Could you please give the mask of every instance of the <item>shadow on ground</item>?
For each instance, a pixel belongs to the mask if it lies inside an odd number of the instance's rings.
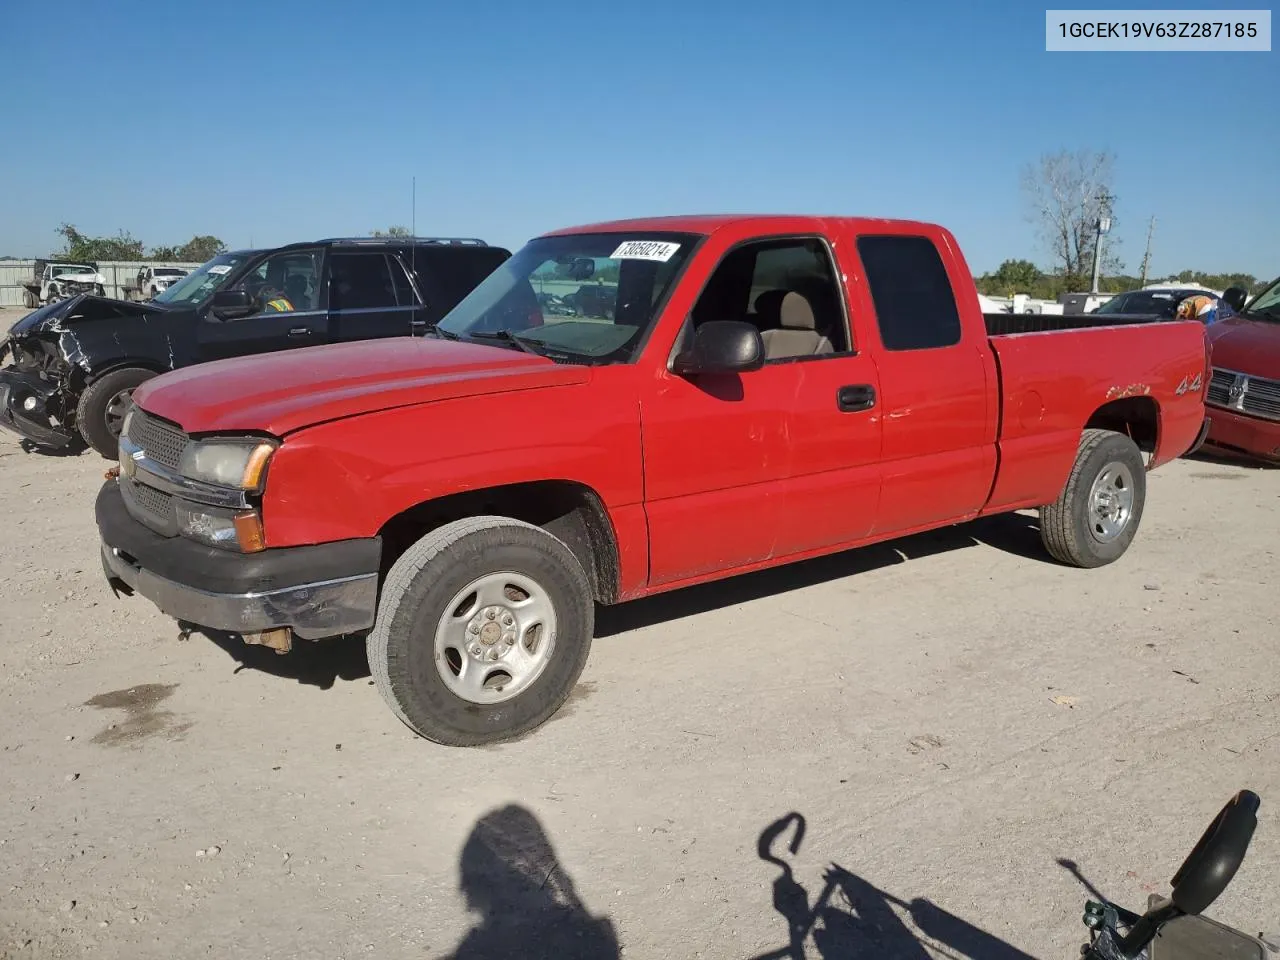
[[[596,637],[601,638],[808,587],[905,562],[983,544],[1017,556],[1054,564],[1041,545],[1036,518],[1022,514],[1005,514],[880,544],[744,575],[597,610]],[[249,669],[329,690],[338,680],[363,681],[371,676],[366,657],[363,634],[316,642],[295,640],[292,651],[282,656],[265,647],[247,645],[236,635],[181,623],[184,632],[209,638],[238,663],[237,671]]]
[[[438,960],[497,960],[516,956],[535,960],[616,960],[622,955],[619,935],[610,917],[590,915],[536,816],[523,806],[509,805],[491,811],[476,823],[461,853],[459,886],[476,921],[457,947]],[[804,816],[793,811],[766,827],[757,838],[757,856],[780,871],[772,886],[772,904],[786,924],[785,945],[748,960],[850,960],[866,956],[884,960],[929,960],[931,952],[974,960],[1036,960],[1031,956],[921,897],[905,902],[835,863],[825,871],[823,888],[812,898],[783,857],[798,853],[807,827]],[[724,954],[709,938],[700,944],[703,954]],[[688,940],[699,943],[698,931],[681,931]],[[708,938],[715,925],[708,916]]]
[[[616,960],[620,955],[618,938],[609,917],[592,917],[578,896],[573,879],[559,861],[537,817],[524,807],[511,804],[488,813],[477,822],[463,848],[460,863],[460,887],[470,911],[478,915],[475,925],[454,950],[440,960],[505,960],[516,957],[532,960]]]
[[[607,637],[624,632],[788,592],[927,557],[971,547],[985,545],[1016,556],[1051,564],[1057,563],[1045,551],[1040,541],[1038,520],[1032,516],[1016,513],[993,516],[967,523],[810,560],[760,571],[598,610],[596,637]]]
[[[931,954],[926,945],[944,956],[957,956],[981,960],[1036,960],[1031,956],[923,898],[902,900],[833,862],[824,873],[824,885],[812,899],[782,855],[798,853],[807,824],[802,814],[792,812],[764,828],[757,841],[758,857],[780,870],[773,884],[773,907],[787,923],[787,946],[753,956],[750,960],[844,960],[848,958],[875,957],[879,960],[929,960]],[[774,847],[790,830],[791,840],[779,853]]]

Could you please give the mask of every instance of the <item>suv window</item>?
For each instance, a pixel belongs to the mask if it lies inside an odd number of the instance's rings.
[[[266,310],[268,303],[282,304],[283,297],[294,311],[308,311],[317,309],[319,250],[279,252],[268,257],[246,275],[239,285],[258,300],[258,310]]]
[[[881,338],[886,349],[895,351],[938,348],[957,345],[961,339],[961,326],[954,294],[942,260],[932,241],[922,236],[864,236],[858,238],[857,245],[876,312]]]
[[[330,259],[329,304],[331,310],[384,308],[397,306],[398,300],[386,254],[382,252],[360,252],[356,253],[333,253]]]
[[[821,238],[797,238],[749,242],[729,252],[709,279],[691,313],[694,326],[711,319],[745,320],[758,328],[764,341],[766,362],[833,355],[849,352],[850,344],[841,297],[829,251]]]

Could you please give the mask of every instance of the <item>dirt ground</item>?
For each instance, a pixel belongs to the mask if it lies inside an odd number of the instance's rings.
[[[1031,516],[1008,517],[603,611],[597,645],[576,695],[560,716],[521,742],[478,751],[441,748],[411,736],[376,695],[359,641],[307,646],[288,656],[196,634],[186,639],[144,600],[114,598],[102,579],[91,503],[108,464],[96,457],[32,455],[0,436],[0,578],[0,957],[408,958],[538,956],[611,958],[898,957],[1078,957],[1085,881],[1133,908],[1166,883],[1222,803],[1243,786],[1263,795],[1260,826],[1247,862],[1210,914],[1253,932],[1279,929],[1273,885],[1280,872],[1280,733],[1275,580],[1280,472],[1205,460],[1180,461],[1153,474],[1138,542],[1120,563],[1094,572],[1065,569],[1044,559]],[[788,952],[790,917],[808,935],[803,951]]]

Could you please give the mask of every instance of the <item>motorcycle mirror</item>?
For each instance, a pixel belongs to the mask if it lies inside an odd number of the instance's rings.
[[[1172,879],[1172,903],[1184,914],[1199,915],[1219,897],[1231,881],[1243,861],[1257,824],[1256,814],[1260,804],[1258,795],[1248,790],[1240,790],[1221,810]]]

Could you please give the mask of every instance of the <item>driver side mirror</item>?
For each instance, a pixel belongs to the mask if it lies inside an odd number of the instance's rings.
[[[257,306],[246,290],[215,291],[211,303],[211,310],[220,317],[226,319],[238,319],[252,314]]]
[[[728,374],[755,371],[764,365],[764,345],[759,331],[751,324],[741,321],[714,320],[705,322],[696,327],[691,345],[676,356],[673,362],[673,372],[685,376],[697,374]]]
[[[1243,861],[1257,824],[1256,814],[1260,804],[1258,794],[1243,789],[1224,806],[1172,879],[1172,903],[1184,914],[1199,915],[1219,897],[1231,881]]]
[[[1243,311],[1248,298],[1248,292],[1245,288],[1238,286],[1232,286],[1225,291],[1222,298],[1234,311],[1239,312]]]

